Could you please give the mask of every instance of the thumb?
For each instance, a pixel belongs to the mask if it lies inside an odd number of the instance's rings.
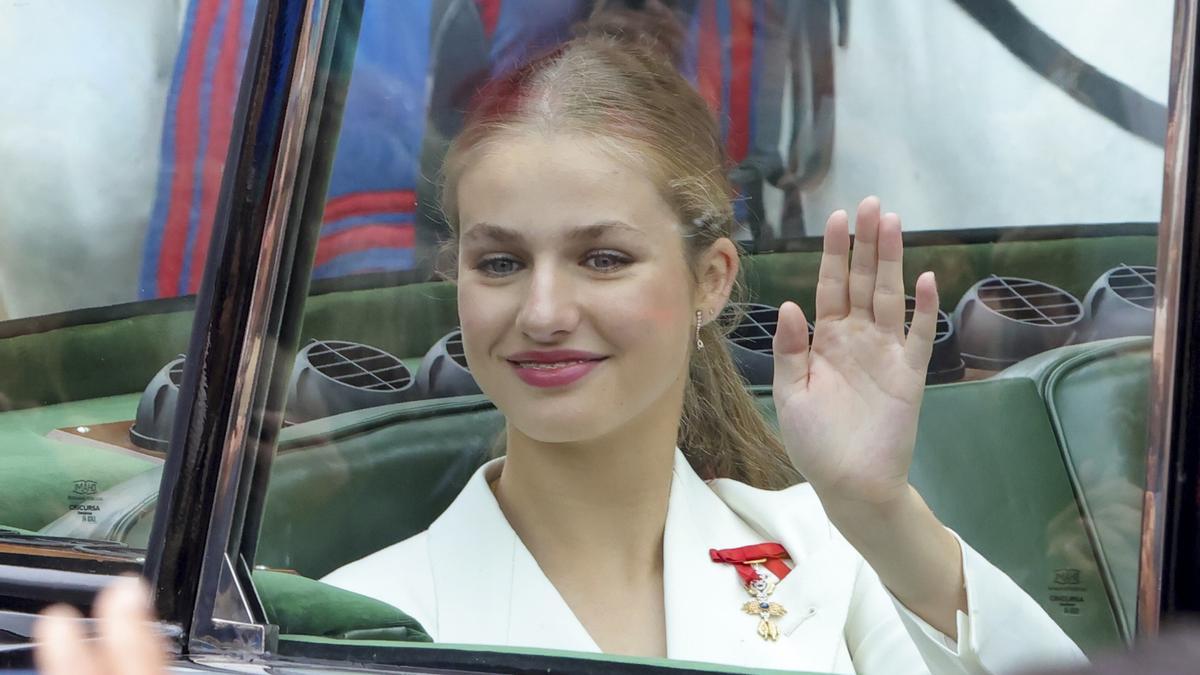
[[[803,386],[807,384],[809,365],[809,351],[808,326],[803,310],[794,302],[788,301],[780,307],[776,331],[773,342],[774,362],[774,373],[773,386],[776,394],[787,388],[795,386]]]

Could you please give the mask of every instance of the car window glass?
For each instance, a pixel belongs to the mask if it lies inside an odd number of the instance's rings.
[[[348,640],[360,635],[391,641],[479,642],[495,647],[589,650],[583,621],[568,611],[570,591],[553,587],[498,509],[479,467],[503,453],[504,405],[535,405],[481,386],[472,366],[491,369],[553,370],[514,353],[508,340],[580,330],[593,353],[653,332],[652,298],[606,295],[597,271],[663,244],[656,229],[631,242],[605,230],[605,246],[571,248],[541,229],[583,224],[590,202],[556,193],[573,172],[595,168],[587,134],[565,147],[541,137],[499,141],[457,170],[442,165],[451,143],[494,84],[569,40],[587,20],[657,31],[680,72],[711,111],[726,164],[745,291],[736,310],[717,316],[741,380],[772,425],[773,342],[782,303],[791,299],[814,321],[822,235],[828,215],[874,193],[905,222],[905,292],[912,297],[919,272],[935,271],[940,305],[909,480],[943,523],[1018,585],[1043,615],[1090,656],[1129,643],[1134,635],[1150,356],[1171,31],[1172,3],[1111,4],[1101,13],[1078,4],[952,0],[918,3],[758,2],[735,0],[652,3],[522,2],[401,3],[367,0],[285,413],[255,557],[262,594],[301,584],[335,607],[378,610],[377,623],[332,619],[293,634],[320,634],[352,653]],[[444,574],[462,574],[461,587],[500,582],[508,633],[474,625]],[[601,220],[653,216],[624,169],[591,184]],[[451,277],[527,274],[527,287],[477,303]],[[446,245],[458,217],[478,225],[483,213],[502,221],[479,230],[487,245]],[[461,183],[475,191],[444,204],[439,188],[447,175],[486,166]],[[598,418],[643,396],[636,388],[595,404]],[[701,636],[668,642],[671,656],[701,654]],[[535,272],[548,260],[574,274],[536,285]],[[758,619],[738,605],[719,609],[742,619],[753,642]],[[516,392],[544,375],[522,372],[505,391]],[[786,625],[794,630],[810,607],[799,604]],[[554,363],[587,362],[591,355],[571,352]],[[546,621],[546,640],[521,641]],[[782,638],[781,650],[802,641],[798,630]],[[730,656],[711,659],[724,664],[762,665]]]
[[[9,76],[0,110],[0,162],[7,168],[0,192],[0,538],[0,551],[11,553],[40,536],[48,554],[79,558],[79,550],[137,561],[146,543],[176,404],[198,280],[204,258],[186,253],[206,250],[230,134],[230,121],[255,3],[111,2],[82,4],[53,2],[0,2],[0,64]],[[91,540],[86,546],[63,538]]]

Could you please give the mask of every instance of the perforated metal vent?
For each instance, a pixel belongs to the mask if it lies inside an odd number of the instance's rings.
[[[1085,308],[1073,295],[1059,288],[1037,280],[993,275],[976,283],[960,300],[953,315],[953,323],[966,365],[976,368],[991,370],[1002,369],[1020,360],[1049,349],[1067,344],[1071,340],[1082,323]]]
[[[465,369],[469,369],[465,354],[461,330],[455,330],[447,336],[445,344],[447,354],[452,358],[455,363]]]
[[[1082,305],[1074,297],[1062,290],[1039,281],[1010,277],[992,276],[977,286],[977,295],[984,305],[996,313],[1011,320],[1037,325],[1057,326],[1069,324],[1079,320],[1083,313]]]
[[[949,382],[961,379],[965,371],[965,366],[950,316],[939,308],[937,315],[935,338],[926,377],[926,382],[932,384]],[[905,329],[906,334],[910,329],[915,310],[916,300],[914,296],[906,296]]]
[[[396,357],[376,348],[356,343],[337,341],[317,341],[307,351],[308,361],[319,374],[346,385],[373,391],[400,391],[410,386],[413,378],[407,367]]]
[[[1131,266],[1122,264],[1100,275],[1089,290],[1084,302],[1085,320],[1076,337],[1076,342],[1085,342],[1100,339],[1151,335],[1153,331],[1153,312],[1156,277],[1156,269],[1148,266]]]
[[[465,353],[461,330],[455,329],[438,340],[423,357],[417,376],[416,386],[429,398],[437,398],[477,394],[482,393],[469,369]]]
[[[146,386],[138,404],[135,420],[129,431],[129,436],[132,443],[140,448],[162,452],[166,452],[171,432],[185,360],[184,355],[179,355],[160,369]]]
[[[1123,264],[1111,270],[1105,276],[1105,282],[1117,296],[1139,307],[1149,309],[1153,307],[1156,282],[1156,268],[1147,266],[1130,266]]]
[[[778,324],[778,308],[766,305],[748,303],[732,306],[726,313],[727,317],[738,316],[738,322],[728,334],[729,341],[734,345],[755,352],[768,355],[773,355],[773,340]]]
[[[953,332],[953,326],[948,314],[939,308],[937,315],[935,344],[946,340],[950,338]],[[910,330],[915,309],[916,299],[914,296],[905,296],[906,307],[904,328],[906,334]]]
[[[171,384],[177,387],[181,385],[184,361],[180,359],[169,364],[167,375]]]
[[[378,348],[353,342],[329,340],[321,341],[313,340],[297,354],[289,389],[288,421],[301,422],[356,410],[409,401],[420,397],[421,391],[415,384],[411,371],[400,359]]]
[[[729,305],[722,314],[721,320],[723,324],[730,327],[727,334],[730,352],[741,375],[750,385],[771,385],[773,378],[773,340],[778,326],[779,308],[769,305],[750,303]],[[813,327],[810,322],[808,329],[811,340]]]

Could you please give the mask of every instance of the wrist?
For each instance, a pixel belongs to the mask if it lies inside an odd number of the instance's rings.
[[[840,490],[824,490],[813,487],[829,519],[846,535],[846,528],[855,531],[868,528],[889,527],[898,522],[908,521],[928,508],[919,494],[911,485],[906,482],[896,487],[872,492],[868,495],[849,495]]]

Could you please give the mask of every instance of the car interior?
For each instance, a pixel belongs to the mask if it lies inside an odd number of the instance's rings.
[[[942,311],[919,426],[911,480],[941,520],[1020,585],[1087,654],[1133,642],[1135,630],[1158,224],[1144,223],[976,227],[905,233],[906,287],[925,269],[936,273]],[[301,335],[253,559],[254,592],[279,634],[280,654],[332,645],[386,649],[431,641],[422,627],[399,608],[322,583],[321,576],[422,531],[448,506],[477,468],[493,456],[504,418],[477,388],[462,352],[454,283],[431,280],[441,228],[422,191],[414,256],[420,271],[335,275],[315,283],[304,307]],[[194,296],[159,298],[0,322],[0,532],[116,542],[135,550],[147,547],[192,324]],[[845,3],[790,3],[786,31],[756,46],[753,58],[770,60],[788,52],[808,69],[785,86],[744,92],[765,105],[743,125],[759,125],[759,135],[745,144],[730,177],[739,189],[744,296],[727,316],[728,346],[768,421],[775,419],[771,395],[771,338],[779,304],[792,299],[811,317],[821,252],[815,221],[800,208],[799,192],[823,180],[834,141],[833,53],[847,41]],[[439,82],[428,115],[449,117],[449,83]],[[423,138],[416,164],[435,167],[445,147]],[[793,189],[780,204],[764,202],[788,172]],[[772,135],[762,130],[782,125],[790,132]]]
[[[959,352],[966,366],[926,388],[911,479],[941,519],[1022,586],[1086,650],[1130,641],[1133,632],[1151,340],[1099,313],[1104,280],[1129,267],[1151,280],[1155,249],[1152,235],[1066,236],[1057,238],[907,246],[907,274],[932,268],[938,275],[947,330],[968,344],[963,308],[978,299],[981,283],[1001,279],[1036,280],[1078,300],[1068,337],[996,369],[997,358]],[[336,390],[346,385],[345,370],[325,368],[301,349],[297,372],[316,366],[312,377],[329,381],[304,416],[289,411],[274,463],[256,557],[256,589],[283,639],[418,641],[429,639],[401,610],[315,581],[336,568],[423,530],[447,506],[477,467],[489,458],[503,418],[483,396],[455,386],[437,392],[437,372],[467,365],[446,351],[456,323],[453,285],[447,281],[323,292],[307,302],[302,344],[349,343],[362,347],[360,362],[408,371],[387,382],[374,375],[361,390],[422,389],[399,402],[345,401]],[[0,444],[12,469],[0,476],[0,526],[23,532],[113,540],[144,548],[153,514],[163,452],[133,430],[153,437],[155,412],[168,410],[170,367],[187,346],[188,311],[157,311],[154,302],[121,308],[65,321],[62,317],[8,322],[0,347],[0,364],[9,410],[0,414]],[[747,255],[744,275],[751,302],[770,306],[791,298],[810,308],[819,251]],[[769,387],[747,368],[743,370],[768,419],[774,419]],[[84,375],[56,380],[37,376],[58,371]],[[742,324],[731,331],[731,345],[748,332]],[[754,350],[753,340],[730,348]],[[1108,336],[1099,324],[1118,326]],[[1055,263],[1070,255],[1071,266]]]

